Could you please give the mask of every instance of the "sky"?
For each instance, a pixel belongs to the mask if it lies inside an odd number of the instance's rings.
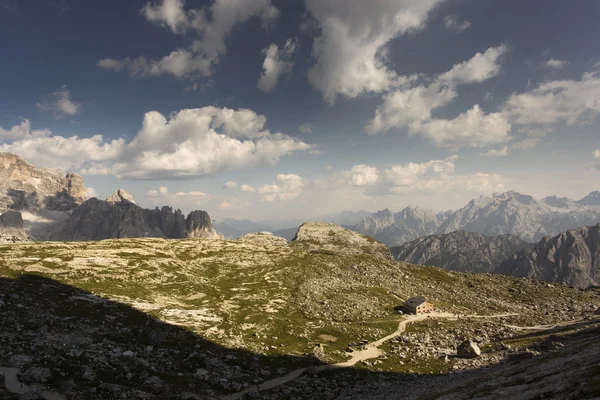
[[[305,218],[347,210],[399,210],[411,204],[440,211],[460,208],[472,198],[512,189],[539,198],[554,194],[578,199],[599,188],[600,155],[600,1],[502,0],[150,0],[88,2],[81,0],[0,0],[0,151],[17,153],[38,167],[51,167],[81,173],[91,196],[104,198],[119,188],[127,189],[143,207],[170,205],[186,212],[201,208],[213,216],[243,218],[260,221]]]

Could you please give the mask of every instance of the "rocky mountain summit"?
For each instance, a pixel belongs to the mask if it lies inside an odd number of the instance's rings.
[[[591,225],[600,221],[600,192],[593,192],[579,201],[551,196],[539,201],[530,196],[512,191],[491,196],[482,196],[471,201],[462,208],[454,212],[437,213],[417,207],[409,207],[398,213],[393,213],[386,209],[374,214],[355,226],[353,230],[374,237],[389,246],[397,246],[423,236],[451,233],[460,230],[494,236],[510,234],[528,242],[535,242],[547,235],[555,235],[563,231],[585,225]]]
[[[464,272],[491,272],[498,266],[508,259],[519,250],[533,248],[532,244],[526,242],[513,235],[487,236],[479,233],[460,231],[440,235],[434,235],[420,238],[391,249],[393,255],[396,260],[403,261],[414,264],[431,265],[449,270]]]
[[[148,237],[171,238],[218,238],[219,236],[212,226],[210,218],[206,211],[197,210],[190,213],[186,218],[179,209],[174,211],[171,207],[165,206],[160,209],[145,209],[139,206],[128,192],[119,189],[104,201],[94,198],[87,200],[74,210],[67,220],[61,223],[50,237],[51,240],[64,241],[100,240],[114,238]]]
[[[64,211],[72,210],[88,198],[87,192],[81,176],[73,172],[64,173],[58,169],[39,169],[17,155],[10,153],[0,152],[0,212],[10,209],[17,210],[39,211],[41,209]]]
[[[437,215],[434,211],[418,207],[408,207],[397,213],[392,213],[389,209],[385,209],[376,213],[357,224],[352,229],[358,232],[375,238],[390,246],[396,245],[411,241],[420,237],[435,234],[443,220],[439,220],[444,214]]]
[[[502,274],[555,282],[562,282],[576,287],[585,288],[592,286],[600,286],[600,223],[593,226],[586,226],[576,229],[569,230],[553,237],[548,236],[543,238],[533,249],[522,249],[496,268],[494,272]]]

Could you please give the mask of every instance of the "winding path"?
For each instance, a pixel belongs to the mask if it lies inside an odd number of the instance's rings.
[[[404,332],[408,323],[425,320],[429,317],[434,318],[457,318],[456,314],[435,312],[430,314],[410,315],[401,321],[400,320],[397,330],[390,334],[376,341],[365,345],[363,349],[352,352],[350,359],[344,362],[333,364],[327,364],[314,367],[306,367],[295,370],[284,376],[267,381],[260,384],[251,386],[239,392],[222,397],[222,400],[234,400],[239,399],[250,392],[259,392],[271,389],[280,386],[296,379],[309,370],[313,371],[316,373],[328,370],[339,369],[351,367],[362,361],[379,357],[384,352],[378,347],[387,341],[399,335]]]

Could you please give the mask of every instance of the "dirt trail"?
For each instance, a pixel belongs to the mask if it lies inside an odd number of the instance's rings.
[[[429,317],[434,318],[456,318],[456,314],[435,312],[430,314],[410,315],[401,321],[399,323],[397,330],[390,334],[376,341],[365,345],[363,349],[352,352],[349,360],[339,363],[322,365],[315,367],[308,367],[295,370],[284,376],[276,378],[248,388],[242,391],[223,397],[222,400],[235,400],[240,398],[251,391],[259,392],[271,389],[297,379],[309,369],[317,373],[326,370],[338,369],[351,367],[362,361],[379,357],[384,352],[378,347],[387,341],[399,335],[404,332],[408,323],[425,320]]]

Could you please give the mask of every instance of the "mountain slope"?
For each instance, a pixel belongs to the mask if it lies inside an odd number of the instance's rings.
[[[600,285],[600,223],[593,226],[586,226],[576,229],[569,230],[553,237],[548,236],[543,238],[532,250],[521,250],[496,268],[495,272],[502,274],[563,283],[582,288]]]
[[[391,249],[393,255],[396,260],[403,261],[415,264],[431,265],[449,270],[464,272],[489,272],[513,255],[517,251],[523,248],[531,248],[532,245],[512,235],[504,235],[493,237],[471,232],[458,231],[447,234],[423,237]]]
[[[397,213],[392,213],[389,209],[385,209],[376,213],[357,224],[352,229],[357,232],[363,234],[373,237],[389,246],[398,245],[416,239],[416,238],[433,234],[438,230],[441,221],[434,211],[418,207],[408,207]],[[441,212],[440,216],[445,215]]]

